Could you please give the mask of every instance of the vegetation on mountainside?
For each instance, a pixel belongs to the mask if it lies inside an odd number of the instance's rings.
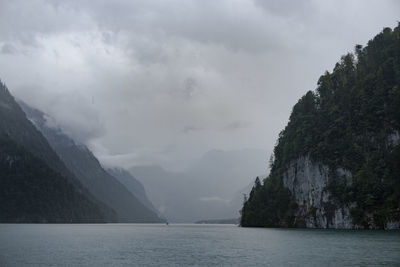
[[[78,144],[72,139],[57,128],[49,127],[46,122],[46,115],[40,111],[32,108],[21,102],[19,104],[30,121],[33,121],[35,126],[46,139],[51,147],[57,154],[68,169],[92,196],[114,210],[117,216],[117,222],[134,223],[140,223],[163,222],[154,211],[146,207],[142,202],[114,177],[105,171],[98,160],[87,147],[82,144]]]
[[[52,150],[47,141],[28,119],[4,84],[0,82],[0,222],[111,222],[116,222],[116,216],[114,211],[93,197],[79,182],[76,178],[65,166],[56,153]]]
[[[331,177],[328,189],[339,203],[357,203],[350,211],[355,224],[367,228],[372,224],[382,228],[388,221],[400,221],[400,149],[399,145],[400,119],[400,23],[395,29],[386,28],[364,47],[357,45],[354,53],[343,56],[331,73],[327,72],[319,78],[317,90],[307,92],[293,108],[288,124],[279,136],[278,142],[274,149],[274,159],[271,163],[271,175],[261,183],[256,183],[248,199],[243,205],[241,226],[263,226],[267,227],[286,226],[295,226],[296,205],[289,192],[282,184],[282,176],[291,160],[307,155],[313,160],[328,165],[332,170],[341,167],[350,171],[353,176],[353,183],[349,186],[339,177]]]
[[[86,198],[69,183],[67,179],[52,169],[44,162],[30,153],[10,139],[6,137],[0,137],[0,168],[1,172],[0,187],[0,222],[15,223],[44,223],[89,222],[105,222],[105,218],[100,215],[101,213],[97,206]]]

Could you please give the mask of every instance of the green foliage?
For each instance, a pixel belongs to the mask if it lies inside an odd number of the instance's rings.
[[[400,221],[400,154],[399,141],[392,140],[400,131],[400,24],[394,29],[386,28],[364,47],[357,45],[354,53],[343,56],[331,73],[327,72],[319,78],[316,92],[307,92],[293,108],[288,124],[279,135],[278,143],[274,150],[274,160],[269,178],[265,181],[262,190],[253,190],[252,195],[242,209],[242,226],[268,225],[278,226],[288,223],[278,216],[284,209],[291,214],[286,196],[276,195],[277,191],[282,191],[282,175],[290,161],[306,155],[329,166],[332,171],[341,166],[353,173],[353,184],[347,185],[339,176],[331,175],[330,183],[327,188],[340,203],[353,203],[357,205],[351,209],[354,222],[367,228],[372,224],[382,227],[387,221]],[[263,205],[272,201],[282,202],[286,205],[279,204],[264,211]],[[272,200],[277,197],[282,199]]]
[[[294,212],[296,205],[291,198],[289,190],[283,187],[279,178],[271,176],[265,180],[262,186],[257,176],[255,184],[251,192],[248,200],[244,204],[242,211],[241,224],[242,226],[263,227],[292,227],[294,224]]]
[[[44,162],[25,150],[7,137],[0,137],[0,171],[1,175],[0,184],[0,222],[33,222],[38,223],[45,222],[49,223],[68,222],[105,222],[105,221],[96,205],[87,199],[70,184],[67,179],[47,166]]]

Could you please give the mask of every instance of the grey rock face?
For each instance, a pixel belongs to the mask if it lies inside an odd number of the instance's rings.
[[[391,230],[400,229],[400,222],[388,222],[386,225],[385,230]]]
[[[393,134],[389,135],[388,140],[389,145],[394,146],[398,144],[400,139],[400,133],[397,131],[396,130]]]
[[[309,228],[331,228],[350,229],[355,227],[350,214],[350,206],[343,206],[336,202],[326,188],[332,175],[342,178],[345,183],[349,185],[352,183],[352,176],[349,171],[341,168],[331,171],[328,166],[314,162],[307,156],[305,156],[291,162],[288,167],[283,177],[284,186],[288,188],[294,197],[299,207],[297,217],[298,222]]]

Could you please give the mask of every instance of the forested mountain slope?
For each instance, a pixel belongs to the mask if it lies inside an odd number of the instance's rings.
[[[241,226],[283,227],[354,228],[399,228],[400,216],[400,148],[399,144],[400,118],[400,25],[394,29],[386,28],[364,47],[357,45],[354,53],[343,56],[331,73],[327,72],[319,78],[317,90],[306,93],[293,108],[288,124],[280,134],[274,153],[271,172],[268,178],[261,182],[257,181],[242,211]]]
[[[0,205],[0,222],[100,222],[115,221],[114,211],[98,201],[86,191],[72,173],[70,173],[42,135],[27,118],[4,84],[0,82]]]
[[[77,143],[58,128],[49,127],[45,118],[45,114],[38,110],[32,108],[21,102],[20,104],[27,116],[46,138],[51,146],[66,166],[88,190],[96,198],[115,210],[118,222],[143,222],[150,223],[163,221],[153,210],[147,207],[131,192],[120,182],[106,171],[103,168],[97,159],[85,145]]]

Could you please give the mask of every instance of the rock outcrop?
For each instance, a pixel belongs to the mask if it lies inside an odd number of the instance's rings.
[[[350,213],[350,207],[346,205],[342,205],[335,200],[332,195],[327,189],[330,179],[334,175],[337,177],[341,177],[344,182],[349,185],[352,183],[352,174],[347,170],[340,168],[333,171],[327,166],[320,163],[313,162],[307,155],[291,162],[283,176],[283,185],[288,188],[298,205],[296,217],[296,224],[311,228],[335,228],[350,229],[354,227]]]
[[[295,225],[311,228],[359,229],[365,228],[364,226],[355,224],[350,212],[350,209],[357,206],[355,202],[344,204],[339,202],[328,189],[329,183],[334,179],[346,184],[346,186],[351,186],[352,182],[352,176],[351,172],[343,168],[339,168],[332,170],[326,165],[312,161],[309,156],[304,156],[290,162],[283,176],[283,185],[290,191],[298,206]],[[385,224],[384,229],[391,230],[400,228],[400,223],[390,221]],[[369,229],[381,229],[374,223],[371,213],[370,218]]]

